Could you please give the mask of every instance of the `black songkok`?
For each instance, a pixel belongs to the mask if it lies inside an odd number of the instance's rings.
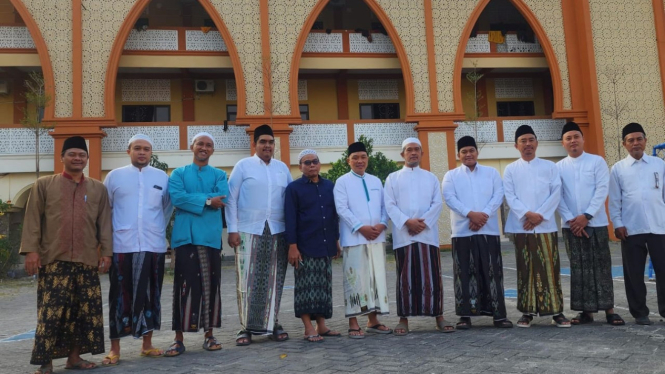
[[[628,134],[640,132],[644,134],[646,137],[646,134],[643,128],[640,124],[636,123],[630,123],[624,127],[622,131],[622,139],[626,139],[625,138]]]
[[[564,134],[570,131],[578,131],[583,134],[578,124],[572,121],[570,121],[563,126],[561,135],[563,139]]]
[[[517,129],[515,133],[515,142],[517,142],[518,138],[523,135],[528,134],[533,134],[535,137],[536,135],[534,131],[531,126],[527,125],[522,125],[517,128]]]
[[[364,143],[360,142],[356,142],[349,145],[348,150],[348,155],[350,155],[357,152],[366,152],[367,154],[367,151]]]
[[[457,142],[457,148],[458,154],[461,149],[465,147],[472,146],[477,150],[477,146],[476,142],[474,138],[470,136],[462,136]]]
[[[261,135],[269,135],[273,137],[274,138],[273,130],[272,129],[269,125],[264,125],[257,127],[254,131],[254,142],[256,143]]]
[[[88,154],[88,150],[86,142],[84,138],[80,136],[72,136],[74,137],[67,138],[64,142],[62,150],[62,152],[63,156],[65,152],[69,149],[75,148],[85,150]]]

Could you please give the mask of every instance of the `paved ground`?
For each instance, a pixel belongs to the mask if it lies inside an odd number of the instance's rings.
[[[239,329],[234,288],[235,282],[233,264],[226,262],[223,269],[223,328],[214,334],[222,341],[224,348],[221,352],[206,352],[201,349],[203,334],[185,334],[187,352],[178,358],[139,358],[140,342],[129,338],[123,340],[122,362],[119,367],[98,369],[94,372],[142,373],[146,374],[168,372],[172,374],[220,372],[336,373],[351,372],[378,373],[588,373],[665,373],[665,324],[656,312],[655,283],[648,283],[649,303],[655,324],[651,326],[637,326],[629,316],[620,269],[620,252],[616,246],[612,250],[615,269],[615,290],[617,310],[629,323],[623,327],[612,327],[599,321],[587,326],[575,326],[569,329],[562,329],[551,326],[549,318],[536,318],[531,329],[495,329],[488,318],[474,319],[472,330],[443,334],[434,331],[434,318],[413,318],[410,325],[413,332],[406,337],[369,335],[365,340],[351,340],[346,337],[328,339],[320,344],[307,343],[301,339],[303,325],[293,317],[293,270],[289,269],[279,322],[291,333],[291,339],[283,343],[273,342],[257,336],[250,347],[237,347],[233,344],[235,332]],[[27,280],[0,285],[0,373],[28,373],[35,369],[28,364],[33,341],[31,332],[36,322],[36,285]],[[346,334],[342,294],[341,263],[334,265],[334,315],[328,325]],[[444,269],[445,317],[456,321],[453,309],[451,255],[445,251],[442,255]],[[171,306],[170,297],[164,296],[163,330],[154,334],[157,346],[167,348],[173,336],[170,330]],[[504,247],[505,285],[507,296],[514,296],[515,282],[514,255],[508,242]],[[394,261],[390,255],[387,272],[390,296],[394,299]],[[515,322],[519,316],[514,298],[507,298],[507,305],[510,318]],[[393,328],[398,320],[394,313],[381,320]],[[563,275],[564,296],[569,296],[569,278]],[[562,273],[567,273],[567,257],[562,247]],[[63,372],[64,360],[55,360],[55,372]],[[172,280],[167,278],[164,285],[165,295],[170,295]],[[103,293],[106,297],[108,290],[108,277],[102,276]],[[88,356],[84,358],[100,362],[102,356]],[[569,318],[575,314],[565,309]]]

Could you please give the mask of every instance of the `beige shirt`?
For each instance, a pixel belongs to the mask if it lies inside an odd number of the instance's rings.
[[[42,266],[57,261],[77,262],[96,267],[100,256],[113,256],[111,210],[106,189],[102,183],[96,180],[84,177],[78,184],[69,175],[64,173],[40,178],[34,184],[26,206],[20,254],[35,252],[39,254]]]

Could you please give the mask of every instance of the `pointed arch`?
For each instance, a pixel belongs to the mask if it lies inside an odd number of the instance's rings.
[[[389,18],[380,6],[375,0],[363,0],[365,3],[379,20],[385,29],[395,48],[398,59],[400,63],[404,82],[406,99],[406,115],[408,116],[414,113],[414,106],[415,101],[412,75],[406,51],[396,30]],[[330,0],[319,0],[308,17],[298,37],[292,59],[289,79],[290,91],[291,114],[294,116],[299,114],[297,86],[300,62],[307,38],[314,23],[318,17]]]
[[[152,0],[138,0],[131,9],[127,16],[116,37],[112,48],[107,66],[105,81],[105,117],[108,119],[115,119],[115,93],[117,76],[120,60],[124,50],[124,46],[129,35],[140,15]],[[245,84],[243,72],[237,50],[231,34],[225,24],[223,20],[209,0],[197,0],[200,4],[210,16],[221,35],[227,47],[235,78],[237,91],[237,96],[238,116],[244,116],[246,103],[245,96]]]
[[[55,85],[53,71],[47,46],[44,40],[40,30],[37,24],[30,13],[21,0],[10,0],[11,3],[21,17],[29,31],[37,50],[44,79],[46,91],[51,100],[51,105],[45,108],[44,120],[50,120],[54,118],[55,112]]]
[[[552,82],[554,105],[554,113],[563,111],[563,89],[561,75],[561,71],[552,45],[544,29],[537,18],[523,0],[508,0],[520,13],[525,19],[533,31],[542,48],[549,67]],[[458,48],[456,57],[453,81],[454,103],[455,112],[463,112],[461,82],[462,84],[462,71],[465,52],[466,48],[472,29],[483,11],[491,0],[481,0],[472,13],[463,31]]]

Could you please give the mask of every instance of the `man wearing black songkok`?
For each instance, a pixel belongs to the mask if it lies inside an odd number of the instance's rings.
[[[656,288],[659,314],[665,318],[665,160],[644,153],[647,142],[645,131],[639,123],[630,123],[624,127],[622,133],[624,146],[629,153],[627,157],[613,165],[610,175],[609,210],[616,237],[621,240],[624,280],[629,309],[637,324],[644,325],[652,324],[649,318],[649,309],[646,304],[646,287],[644,281],[644,271],[647,253],[651,258],[656,275]]]

